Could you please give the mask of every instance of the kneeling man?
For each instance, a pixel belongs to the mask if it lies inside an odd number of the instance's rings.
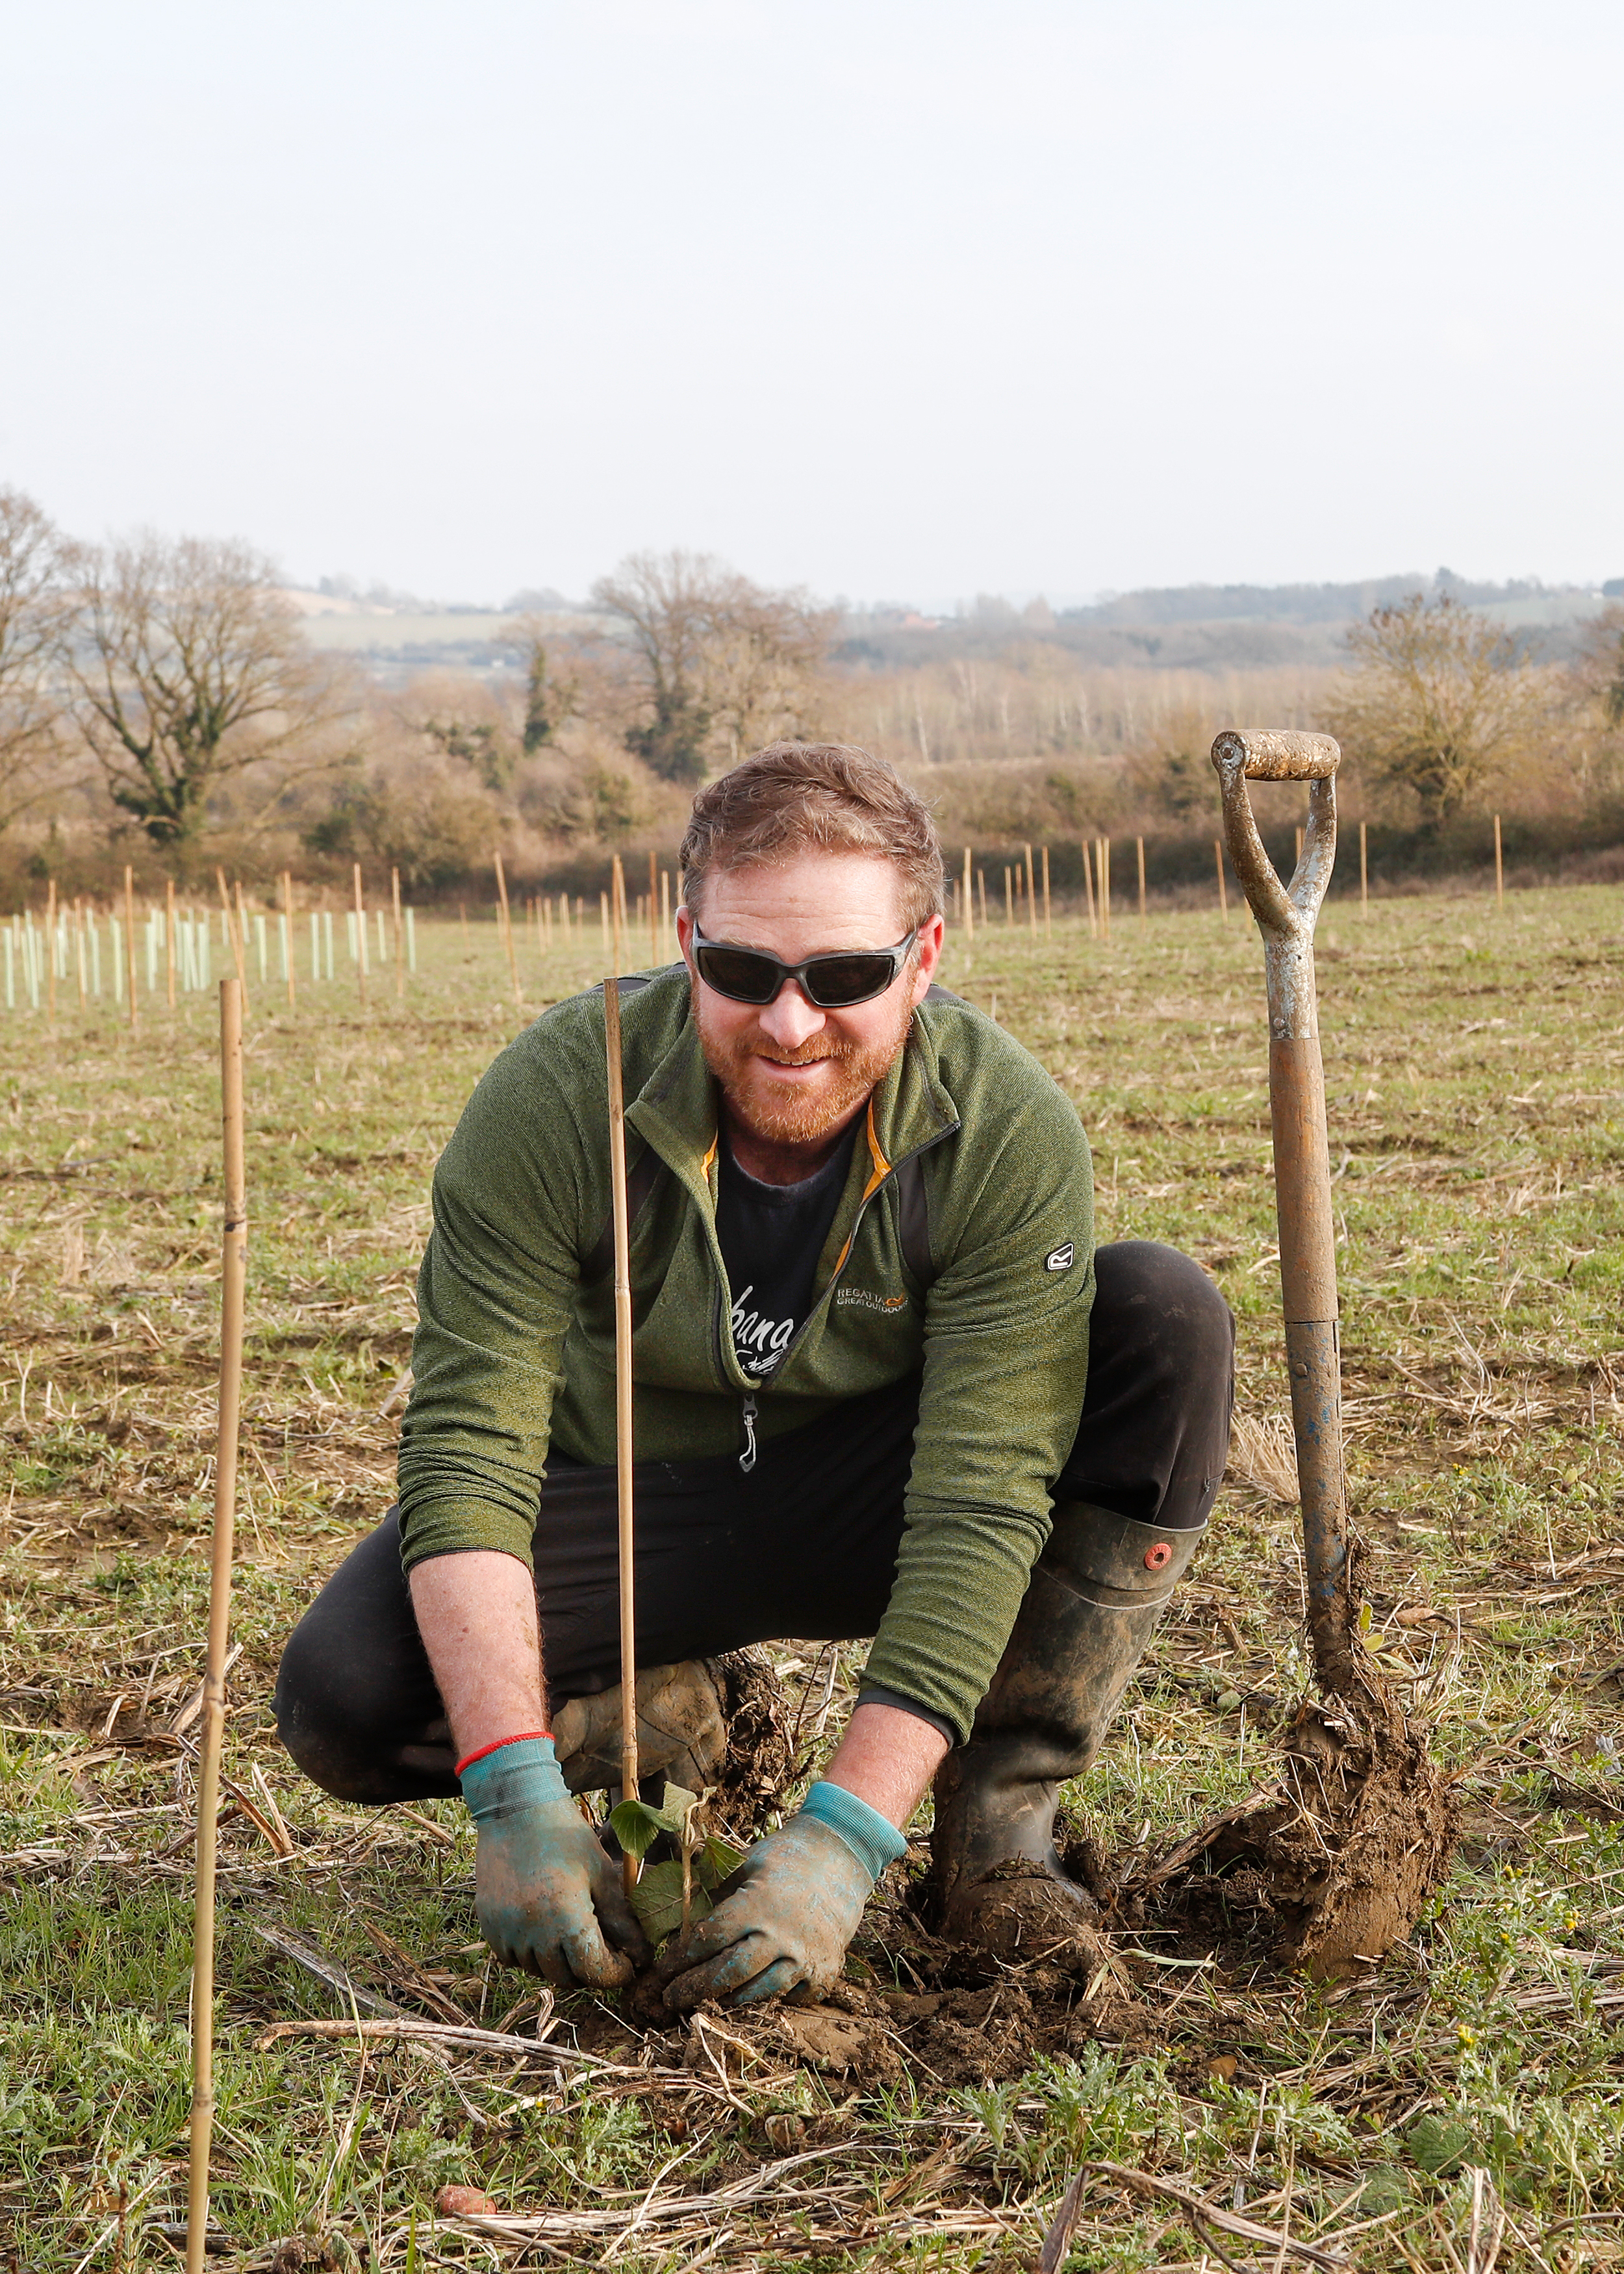
[[[873,1886],[934,1782],[929,1916],[943,1934],[1011,1956],[1064,1950],[1091,1909],[1054,1846],[1058,1783],[1084,1774],[1210,1511],[1227,1453],[1233,1324],[1216,1288],[1190,1260],[1150,1242],[1094,1247],[1090,1155],[1075,1109],[1038,1063],[997,1024],[937,984],[944,868],[929,812],[885,764],[851,748],[775,744],[699,793],[682,847],[681,963],[621,984],[633,1232],[639,1695],[646,1769],[709,1782],[727,1743],[718,1656],[765,1638],[874,1638],[848,1728],[800,1811],[755,1845],[710,1915],[660,1961],[673,2007],[831,1984]],[[477,1909],[497,1955],[563,1984],[614,1985],[649,1954],[607,1852],[568,1795],[615,1784],[619,1697],[613,1284],[603,1001],[598,989],[545,1013],[485,1073],[439,1163],[399,1465],[399,1505],[333,1577],[287,1645],[276,1698],[282,1739],[312,1778],[341,1798],[382,1804],[463,1792],[477,1822]]]

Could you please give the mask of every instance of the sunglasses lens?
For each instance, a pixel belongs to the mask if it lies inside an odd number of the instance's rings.
[[[883,991],[895,975],[896,964],[890,953],[858,953],[850,955],[820,959],[806,974],[806,992],[817,1007],[829,1008],[854,1005]]]
[[[774,998],[781,981],[780,968],[772,960],[749,951],[705,944],[695,948],[695,960],[702,980],[719,994],[736,1001],[763,1005]]]

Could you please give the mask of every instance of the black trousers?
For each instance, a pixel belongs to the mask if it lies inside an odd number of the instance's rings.
[[[748,1476],[733,1457],[638,1464],[636,1582],[639,1666],[670,1664],[776,1638],[849,1639],[875,1632],[892,1586],[917,1416],[917,1380],[849,1401],[835,1417],[766,1442]],[[1232,1385],[1233,1318],[1214,1284],[1188,1257],[1153,1242],[1121,1242],[1098,1250],[1087,1376],[1074,1444],[1054,1495],[1173,1530],[1205,1524],[1226,1465]],[[274,1702],[282,1741],[306,1773],[335,1796],[373,1804],[453,1795],[458,1790],[444,1710],[417,1626],[401,1562],[398,1517],[395,1510],[349,1556],[302,1619],[283,1652]],[[552,1709],[620,1681],[616,1472],[551,1457],[533,1555]]]

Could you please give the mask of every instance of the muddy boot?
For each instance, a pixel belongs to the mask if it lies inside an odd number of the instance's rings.
[[[1169,1532],[1076,1502],[1056,1506],[1051,1537],[1034,1571],[1008,1645],[965,1746],[950,1753],[937,1773],[927,1913],[938,1932],[1007,1961],[1044,1959],[1084,1968],[1099,1948],[1088,1929],[1095,1906],[1062,1865],[1053,1838],[1058,1784],[1086,1773],[1098,1751],[1128,1682],[1202,1535],[1199,1529]]]
[[[641,1670],[636,1680],[639,1778],[657,1798],[665,1780],[695,1794],[715,1785],[727,1751],[726,1685],[721,1672],[708,1660],[693,1660]],[[570,1793],[618,1789],[620,1780],[621,1688],[569,1700],[554,1716],[553,1728],[559,1765]]]

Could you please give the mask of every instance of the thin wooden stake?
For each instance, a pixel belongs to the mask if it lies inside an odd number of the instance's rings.
[[[632,1322],[622,1059],[618,971],[610,970],[604,987],[614,1263],[614,1286],[620,1644],[621,1686],[621,1798],[635,1801],[639,1792],[636,1697],[633,1473]],[[639,1877],[637,1859],[628,1853],[622,1865],[628,1894]]]
[[[624,871],[619,853],[613,855],[610,907],[613,932],[612,954],[613,969],[618,974],[621,968],[625,953],[624,940],[627,923],[627,909]]]
[[[650,968],[658,968],[660,959],[660,935],[658,908],[658,905],[656,855],[651,849],[648,855],[649,885],[648,905],[650,942]]]
[[[249,937],[249,928],[243,889],[239,877],[235,886],[237,935],[240,945],[239,968],[244,975],[245,1004],[247,999],[246,972]]]
[[[86,957],[84,914],[81,902],[76,899],[72,912],[76,956],[76,969],[79,1006],[81,1016],[86,1009],[87,998],[86,979]]]
[[[1046,940],[1052,938],[1052,918],[1049,850],[1046,843],[1041,849],[1041,869],[1044,934]]]
[[[1014,921],[1013,906],[1013,871],[1010,864],[1004,864],[1003,871],[1005,903],[1006,924],[1012,926]]]
[[[1036,898],[1033,848],[1029,843],[1023,846],[1028,930],[1035,936],[1037,927]]]
[[[221,1034],[224,1187],[221,1361],[210,1594],[197,1802],[197,1837],[192,2019],[193,2089],[191,2125],[186,2262],[187,2274],[203,2274],[208,2220],[210,2157],[214,2103],[212,2074],[216,1833],[223,1732],[243,1356],[247,1226],[246,1220],[242,1044],[242,990],[229,977],[221,982]]]
[[[1501,825],[1500,814],[1493,815],[1493,834],[1497,905],[1503,909],[1504,892]]]
[[[977,870],[976,877],[980,907],[980,918],[984,930],[988,928],[989,922],[986,887],[986,874],[984,867]]]
[[[48,879],[48,894],[45,937],[48,983],[48,1019],[53,1036],[56,1026],[57,930],[56,886],[55,877]]]
[[[964,855],[964,878],[963,892],[964,922],[966,943],[973,943],[974,935],[974,885],[972,868],[972,848],[966,845]]]
[[[392,867],[391,875],[396,987],[397,999],[403,1000],[405,990],[405,941],[398,867]]]
[[[176,968],[177,911],[174,883],[171,877],[166,880],[165,928],[166,947],[167,999],[169,1008],[172,1011],[176,1005]]]
[[[1136,837],[1138,886],[1138,915],[1141,931],[1146,928],[1147,917],[1147,876],[1143,835]]]
[[[1082,860],[1088,925],[1091,937],[1097,937],[1098,930],[1095,899],[1089,843],[1086,839],[1081,841]]]
[[[669,942],[671,931],[670,885],[670,873],[663,869],[660,872],[660,937],[662,943]]]
[[[290,872],[285,870],[282,875],[285,966],[288,1005],[290,1010],[296,1006],[293,896]]]
[[[1363,915],[1368,913],[1367,825],[1362,821],[1359,825],[1361,907]]]
[[[244,962],[244,944],[239,937],[233,915],[229,893],[222,868],[217,866],[217,877],[222,907],[224,925],[243,1005],[246,1008],[249,999]]]
[[[365,927],[365,913],[361,868],[358,862],[352,864],[354,914],[357,937],[357,972],[359,1004],[364,1010],[367,1005],[367,991],[368,947]]]
[[[515,1006],[523,1008],[523,1000],[514,942],[509,904],[501,855],[499,851],[494,854],[494,870],[498,886],[502,937],[509,965]]]
[[[1109,941],[1110,933],[1111,882],[1110,858],[1110,841],[1107,836],[1098,840],[1098,875],[1101,934],[1102,940]]]
[[[126,864],[124,870],[124,907],[128,993],[129,1022],[132,1032],[139,1031],[135,948],[135,937],[132,866]]]
[[[1227,922],[1227,890],[1222,843],[1221,840],[1214,840],[1222,921]]]

